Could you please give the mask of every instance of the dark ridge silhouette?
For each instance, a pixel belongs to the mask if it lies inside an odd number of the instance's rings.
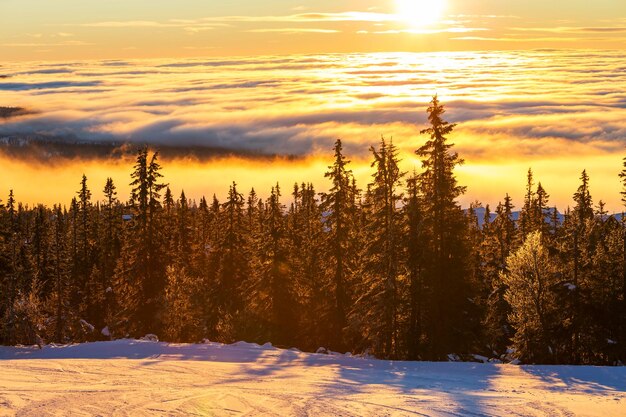
[[[0,107],[0,117],[5,118],[5,119],[11,117],[26,114],[30,113],[25,109],[20,107]],[[0,78],[5,78],[8,76],[0,76]]]
[[[9,134],[0,136],[0,153],[9,157],[27,161],[44,162],[57,162],[62,163],[68,160],[84,159],[101,160],[130,157],[134,157],[138,149],[146,146],[154,148],[154,144],[138,142],[104,141],[84,140],[74,137],[67,137],[36,134]],[[293,161],[303,159],[303,156],[259,152],[199,145],[193,146],[186,146],[159,144],[158,148],[163,160],[182,159],[188,158],[203,161],[232,156],[246,159],[263,160],[272,160],[278,158]],[[0,117],[8,118],[20,114],[27,114],[24,109],[0,108]],[[6,114],[2,111],[6,109]]]

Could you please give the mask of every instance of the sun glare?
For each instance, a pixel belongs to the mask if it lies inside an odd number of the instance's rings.
[[[438,22],[444,12],[446,0],[396,0],[396,10],[399,18],[406,22],[414,28],[419,28],[432,25]]]

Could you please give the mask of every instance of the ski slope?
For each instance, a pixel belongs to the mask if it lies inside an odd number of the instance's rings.
[[[311,354],[240,342],[233,345],[210,343],[193,345],[131,340],[120,340],[67,346],[47,346],[42,349],[0,347],[0,416],[102,415],[111,416],[181,415],[252,416],[260,415],[305,416],[598,416],[606,417],[626,415],[626,368],[551,366],[524,366],[466,363],[392,362],[339,355]]]

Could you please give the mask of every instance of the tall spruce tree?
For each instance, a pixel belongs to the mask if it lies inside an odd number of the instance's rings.
[[[546,238],[550,236],[550,225],[548,221],[550,214],[549,200],[550,196],[549,195],[540,182],[539,182],[537,186],[535,204],[533,208],[533,214],[532,216],[533,222],[531,227],[533,231],[540,231],[544,236]]]
[[[409,313],[406,339],[407,353],[409,359],[419,359],[423,350],[424,322],[424,307],[426,303],[425,295],[426,289],[423,270],[425,263],[423,219],[425,215],[423,208],[424,204],[419,185],[419,175],[415,172],[407,179],[406,184],[405,200],[403,209],[404,215],[405,269],[409,283],[409,290],[408,305]]]
[[[104,200],[101,208],[102,226],[100,234],[101,246],[99,266],[98,267],[101,274],[101,288],[104,288],[104,299],[101,307],[101,322],[108,329],[112,322],[115,303],[113,288],[113,278],[118,258],[119,260],[122,243],[121,239],[122,231],[122,217],[123,213],[122,208],[117,196],[117,190],[112,178],[108,177],[103,190],[104,196]]]
[[[543,235],[544,240],[550,238],[550,225],[549,221],[552,216],[552,211],[549,207],[549,195],[543,187],[540,181],[535,191],[534,186],[534,175],[530,168],[527,174],[527,182],[524,203],[520,213],[519,222],[520,241],[523,242],[528,234],[539,230]]]
[[[366,236],[364,261],[359,272],[361,290],[350,319],[357,322],[362,331],[366,346],[370,346],[373,352],[381,357],[398,357],[405,354],[400,337],[401,288],[399,278],[400,272],[400,256],[402,252],[402,218],[399,206],[403,196],[399,190],[404,173],[399,168],[398,150],[393,143],[382,138],[378,149],[370,147],[374,160],[371,167],[376,168],[369,188],[372,205],[366,228]]]
[[[12,239],[11,225],[8,207],[0,203],[0,318],[2,318],[0,325],[0,343],[10,343],[11,325],[12,317],[11,306],[14,296],[13,282],[12,277],[12,256],[13,248],[11,247]],[[10,196],[13,194],[11,190]]]
[[[334,146],[334,164],[328,167],[325,177],[330,179],[332,186],[329,191],[321,195],[321,208],[323,213],[324,225],[327,231],[325,245],[328,261],[327,265],[330,301],[329,314],[323,318],[327,324],[329,346],[338,350],[344,348],[346,342],[345,337],[345,329],[347,325],[347,314],[351,306],[348,288],[353,270],[351,250],[353,246],[354,226],[356,210],[356,190],[352,183],[352,172],[348,168],[350,161],[344,156],[342,142],[338,139]]]
[[[50,249],[51,241],[50,233],[51,229],[49,220],[50,214],[48,210],[42,205],[38,205],[35,210],[35,218],[33,227],[31,240],[32,250],[33,271],[35,278],[41,282],[42,286],[42,290],[45,294],[50,290],[52,267],[50,257]]]
[[[300,302],[299,325],[297,336],[300,345],[310,349],[315,349],[324,344],[324,327],[319,319],[322,315],[325,306],[322,288],[324,282],[323,241],[324,233],[322,219],[322,215],[313,184],[294,185],[293,200],[287,218],[287,229],[289,257],[289,261],[293,282],[293,294]]]
[[[588,358],[583,357],[581,362],[586,363],[613,365],[626,362],[626,332],[623,315],[619,314],[622,309],[624,265],[622,261],[624,254],[624,225],[613,216],[599,221],[598,228],[599,232],[595,238],[597,245],[591,259],[592,264],[589,269],[588,306],[586,313],[591,324],[590,328],[582,329],[582,336],[592,338],[590,347],[593,352],[587,352]]]
[[[522,242],[527,235],[533,231],[532,227],[533,221],[533,206],[535,205],[534,186],[534,181],[532,169],[529,167],[527,174],[526,191],[525,189],[524,203],[521,210],[519,220],[519,229]]]
[[[75,273],[74,277],[78,295],[81,305],[81,318],[91,324],[96,318],[99,312],[104,289],[100,287],[99,272],[96,268],[96,274],[93,274],[94,262],[94,253],[93,230],[96,225],[96,219],[92,217],[93,206],[91,200],[92,193],[88,187],[86,175],[83,174],[77,196],[74,216],[75,222],[74,226],[76,243],[76,253],[77,257],[74,263]],[[87,332],[91,329],[88,325]]]
[[[216,250],[219,263],[216,282],[217,288],[216,302],[218,307],[219,331],[221,338],[226,341],[233,341],[238,338],[243,312],[247,301],[244,297],[244,286],[250,275],[250,257],[247,245],[247,235],[245,211],[245,199],[238,190],[235,182],[230,187],[227,198],[218,212],[219,224],[219,235],[216,241]]]
[[[29,343],[33,340],[22,340],[18,334],[19,317],[15,307],[18,296],[28,290],[27,271],[27,267],[24,263],[25,254],[24,239],[21,228],[20,229],[18,206],[14,196],[13,190],[10,190],[6,206],[6,216],[5,235],[9,252],[7,262],[6,272],[4,277],[5,299],[5,310],[2,327],[4,338],[9,344],[21,343]]]
[[[465,280],[466,275],[465,218],[457,200],[465,191],[465,187],[458,185],[454,172],[455,167],[463,163],[457,154],[451,151],[453,145],[448,142],[447,137],[456,127],[443,119],[445,110],[435,95],[427,110],[430,127],[420,133],[428,136],[427,142],[415,152],[422,160],[423,172],[418,176],[424,203],[425,255],[424,273],[429,287],[427,328],[426,334],[428,346],[425,357],[432,359],[444,359],[447,354],[457,350],[466,351],[470,336],[464,334],[465,324],[464,314],[469,307],[467,299],[472,297],[473,290]]]
[[[262,231],[263,238],[259,241],[259,247],[260,265],[255,274],[256,279],[252,286],[253,304],[259,320],[259,333],[257,337],[267,340],[272,340],[281,345],[288,345],[294,343],[294,337],[297,327],[297,307],[294,295],[293,280],[288,255],[288,243],[284,207],[280,201],[281,194],[278,183],[272,190],[266,203]]]
[[[51,254],[53,269],[52,274],[50,294],[48,302],[51,313],[53,333],[51,339],[61,344],[67,342],[70,336],[73,311],[70,298],[71,275],[68,242],[67,224],[66,215],[59,204],[54,207]]]
[[[622,335],[623,344],[626,345],[626,217],[623,210],[622,213],[622,224],[624,228],[623,235],[622,267],[623,274],[622,281],[622,322],[623,322],[621,335]],[[623,160],[623,168],[619,175],[622,181],[622,188],[621,193],[623,206],[626,207],[626,156]],[[624,349],[626,352],[626,347]]]
[[[485,329],[483,325],[483,319],[486,313],[487,300],[491,291],[491,284],[487,275],[486,266],[487,257],[482,249],[483,244],[491,226],[490,211],[489,206],[483,207],[479,201],[473,201],[465,212],[466,224],[465,240],[466,252],[465,256],[466,268],[465,282],[468,287],[472,289],[472,296],[468,298],[465,313],[466,319],[465,323],[466,331],[475,337],[469,342],[475,345],[467,345],[466,349],[476,350],[484,348],[482,342],[485,338]],[[480,211],[484,211],[481,217]]]
[[[159,227],[160,193],[166,186],[161,181],[162,176],[158,162],[158,151],[150,155],[148,148],[144,147],[138,151],[134,170],[132,174],[130,207],[133,218],[127,224],[121,258],[115,271],[116,295],[120,307],[118,313],[122,331],[137,335],[144,333],[157,333],[161,330],[162,310],[164,302],[166,279],[166,266],[164,262],[162,238]]]
[[[513,205],[510,197],[507,193],[503,202],[499,203],[496,209],[496,217],[485,232],[485,236],[481,248],[483,259],[483,271],[486,284],[490,290],[486,303],[486,313],[484,318],[485,330],[485,341],[492,355],[500,356],[504,354],[510,343],[513,331],[508,319],[511,309],[504,296],[508,287],[500,278],[502,274],[507,272],[506,263],[508,257],[516,247],[515,241],[516,237],[516,226],[513,217]]]
[[[562,311],[569,315],[565,319],[565,335],[570,345],[568,349],[569,361],[573,363],[580,363],[586,359],[594,348],[592,340],[581,336],[581,329],[588,328],[593,324],[587,319],[591,317],[583,312],[589,304],[588,290],[591,284],[589,272],[596,244],[594,236],[599,230],[596,226],[593,204],[589,189],[589,177],[584,169],[580,176],[581,184],[573,197],[575,204],[572,212],[563,228],[564,230],[561,248],[561,252],[565,255],[564,263],[570,267],[566,269],[571,272],[565,274],[569,282],[563,283],[567,290]]]

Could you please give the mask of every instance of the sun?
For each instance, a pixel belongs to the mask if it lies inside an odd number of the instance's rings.
[[[438,22],[443,14],[446,4],[446,0],[396,0],[396,12],[400,19],[405,21],[411,26],[415,28],[419,28],[432,25]]]

